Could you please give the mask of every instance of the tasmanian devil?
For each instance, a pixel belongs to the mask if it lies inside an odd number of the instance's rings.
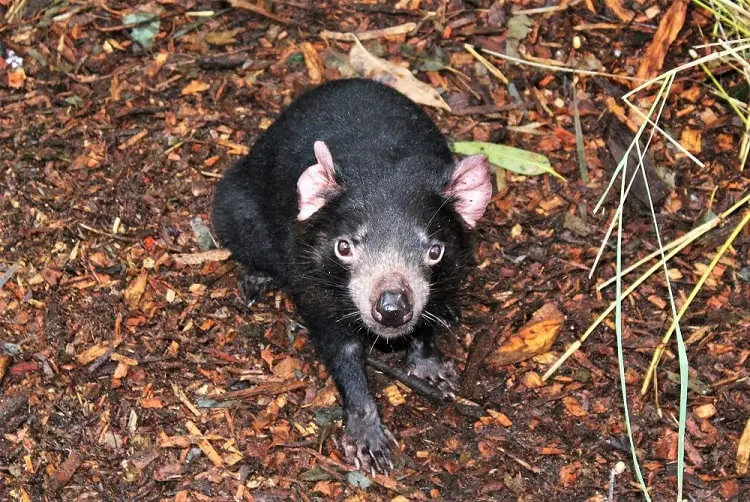
[[[390,463],[389,441],[396,440],[382,423],[366,380],[365,359],[372,340],[408,336],[408,368],[413,375],[430,381],[447,393],[455,389],[453,366],[445,363],[434,342],[434,331],[457,309],[454,296],[471,253],[467,234],[484,212],[493,191],[486,157],[476,155],[455,163],[445,138],[426,114],[403,94],[373,81],[354,79],[330,82],[308,92],[294,101],[258,139],[249,155],[229,170],[217,186],[212,220],[219,239],[248,270],[240,285],[247,300],[264,294],[273,282],[284,286],[291,295],[315,346],[342,395],[346,417],[345,454],[355,465],[385,470]]]

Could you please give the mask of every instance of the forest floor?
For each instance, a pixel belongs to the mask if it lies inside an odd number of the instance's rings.
[[[0,0],[0,18],[22,3],[26,8],[0,29],[0,500],[571,500],[640,500],[624,421],[613,316],[548,381],[539,377],[611,302],[615,289],[595,287],[614,275],[615,247],[609,244],[592,279],[588,274],[616,207],[619,181],[599,213],[592,212],[615,170],[617,151],[631,140],[633,119],[620,99],[651,55],[645,52],[672,2],[648,0],[634,3],[574,1],[564,8],[518,13],[546,2],[403,0],[399,2],[241,1],[62,2]],[[464,283],[461,324],[440,335],[445,352],[464,370],[463,397],[479,406],[436,403],[380,371],[368,370],[382,417],[399,442],[389,474],[358,473],[343,459],[340,398],[308,341],[289,297],[277,290],[248,309],[236,288],[242,269],[230,259],[206,259],[204,235],[216,182],[295,96],[316,83],[354,75],[348,53],[354,44],[321,33],[375,30],[414,23],[390,36],[360,37],[369,53],[410,68],[419,80],[439,91],[451,110],[427,108],[448,139],[496,142],[544,154],[562,178],[501,173],[496,193],[476,233],[476,264]],[[750,235],[746,227],[714,271],[681,323],[691,368],[686,441],[685,495],[692,501],[749,500],[748,479],[737,474],[737,447],[749,416],[748,357],[750,353]],[[743,127],[698,69],[676,79],[661,125],[705,163],[702,167],[657,134],[650,149],[659,226],[665,243],[687,233],[711,210],[718,215],[747,194],[750,179],[736,158]],[[639,392],[649,362],[671,319],[663,274],[657,274],[629,297],[624,306],[625,375],[636,451],[653,500],[675,500],[679,384],[675,344],[671,343],[658,370],[658,394]],[[489,364],[480,357],[520,330],[541,307],[552,304],[565,318],[550,351],[512,364]],[[740,217],[739,212],[670,261],[669,270],[679,307]],[[651,217],[641,192],[626,205],[622,256],[627,265],[657,248]],[[691,4],[662,65],[666,70],[690,60],[689,48],[705,43],[712,21]],[[505,84],[465,49],[463,44],[620,76],[578,76],[484,56],[509,79]],[[581,181],[574,123],[574,110],[579,112],[588,182]],[[375,352],[371,355],[390,367],[403,367],[404,354]],[[654,102],[654,89],[639,95],[641,107]],[[141,11],[137,28],[125,24]],[[730,85],[732,73],[717,73]]]

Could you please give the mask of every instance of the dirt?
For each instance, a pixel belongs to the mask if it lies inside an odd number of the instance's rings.
[[[546,382],[539,377],[614,299],[614,290],[595,287],[614,275],[616,252],[609,244],[592,279],[588,275],[618,202],[614,193],[597,214],[593,210],[616,167],[608,148],[609,122],[622,123],[619,98],[632,85],[623,78],[583,75],[575,85],[589,181],[581,182],[574,127],[571,75],[490,59],[512,83],[506,86],[464,50],[464,42],[502,52],[512,43],[513,9],[540,7],[544,3],[438,2],[260,2],[259,13],[218,2],[97,2],[63,3],[28,2],[23,15],[0,25],[0,340],[0,500],[609,500],[642,500],[633,471],[623,411],[613,316]],[[370,51],[393,63],[408,63],[417,78],[439,90],[454,112],[428,109],[449,139],[498,142],[546,155],[562,178],[507,173],[476,233],[476,266],[464,283],[461,324],[440,334],[445,351],[464,369],[478,338],[491,350],[522,328],[542,306],[553,303],[565,317],[551,350],[514,364],[492,367],[482,359],[464,379],[462,403],[436,403],[371,367],[370,375],[384,421],[400,442],[389,475],[358,473],[342,459],[340,398],[310,345],[289,298],[279,290],[248,308],[238,293],[241,268],[230,260],[202,260],[196,265],[180,264],[182,255],[203,256],[191,220],[208,224],[214,184],[288,102],[315,81],[346,77],[350,41],[322,40],[318,33],[370,30],[417,22],[414,33],[362,42]],[[737,473],[738,446],[748,418],[750,234],[742,230],[681,322],[692,374],[687,413],[685,493],[689,500],[747,500],[748,478]],[[658,135],[652,146],[653,164],[676,176],[656,211],[662,238],[667,243],[690,231],[709,208],[718,215],[748,194],[748,178],[736,159],[742,128],[699,70],[676,80],[662,123],[676,138],[698,143],[701,168]],[[625,303],[623,345],[629,411],[638,459],[653,500],[675,499],[678,401],[676,346],[672,339],[657,374],[658,394],[638,392],[652,356],[671,320],[663,272],[645,282]],[[602,72],[633,76],[670,1],[633,4],[645,18],[629,23],[619,20],[609,4],[580,2],[561,10],[529,15],[528,32],[520,39],[529,56],[573,65],[597,60]],[[739,222],[741,210],[669,261],[670,277],[679,308],[713,256]],[[625,210],[622,260],[627,265],[657,248],[651,216],[638,196]],[[688,48],[703,42],[711,22],[692,7],[664,62],[665,69],[689,61]],[[123,17],[137,10],[156,13],[160,24],[150,49],[135,43]],[[373,351],[373,357],[402,369],[404,353]],[[8,63],[10,50],[23,58],[23,77]],[[0,18],[20,2],[0,0]],[[582,49],[573,48],[573,35],[583,38]],[[592,23],[609,23],[617,29],[590,27]],[[537,123],[530,134],[517,127]]]

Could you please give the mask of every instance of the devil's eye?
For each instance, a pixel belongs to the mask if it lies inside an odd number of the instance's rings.
[[[430,246],[427,255],[427,260],[429,265],[434,265],[440,262],[443,256],[444,252],[444,246],[440,244],[434,244]]]
[[[345,239],[339,239],[335,246],[335,253],[338,258],[343,259],[350,258],[352,255],[352,247],[349,241]]]

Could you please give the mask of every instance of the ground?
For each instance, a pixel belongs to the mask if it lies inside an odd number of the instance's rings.
[[[627,143],[629,115],[618,98],[633,86],[624,78],[581,76],[573,87],[571,74],[491,59],[510,81],[505,84],[463,48],[466,42],[503,53],[520,44],[529,58],[633,77],[671,2],[577,2],[521,17],[513,11],[543,7],[545,2],[436,1],[362,2],[164,2],[24,2],[0,0],[0,17],[22,8],[0,27],[0,473],[1,500],[529,500],[639,500],[623,415],[613,318],[609,318],[548,381],[539,377],[611,302],[615,291],[595,286],[614,275],[615,247],[608,246],[592,279],[588,274],[618,201],[609,195],[601,212],[592,211],[612,175],[617,141]],[[434,402],[380,371],[369,371],[384,421],[400,442],[389,475],[358,473],[342,459],[340,399],[308,342],[290,299],[278,290],[248,308],[237,290],[241,269],[230,260],[202,256],[215,182],[291,99],[313,83],[348,76],[351,41],[321,38],[321,31],[358,32],[406,24],[417,23],[409,33],[362,41],[369,51],[393,63],[408,64],[418,79],[438,90],[453,110],[428,109],[449,139],[491,141],[545,154],[561,177],[504,175],[476,234],[476,265],[464,282],[461,324],[441,335],[441,344],[463,373],[463,404]],[[691,500],[748,500],[747,478],[737,475],[737,449],[748,415],[750,238],[746,227],[712,274],[681,323],[691,367],[686,443],[685,494]],[[702,71],[693,69],[676,81],[661,124],[705,163],[701,168],[660,136],[653,141],[653,163],[675,176],[674,184],[663,183],[657,215],[665,242],[688,232],[709,208],[719,215],[747,194],[749,179],[736,160],[742,129],[724,102],[714,96]],[[639,393],[643,376],[670,319],[663,275],[646,281],[624,304],[625,375],[636,450],[653,500],[675,500],[678,397],[676,347],[672,341],[658,372],[658,392]],[[482,358],[550,303],[565,316],[561,332],[549,351],[514,364],[492,365]],[[715,252],[739,221],[739,212],[669,262],[677,303],[684,301]],[[656,248],[648,207],[637,201],[626,207],[622,263],[629,264]],[[663,63],[666,69],[688,61],[688,49],[710,31],[710,20],[692,6]],[[588,182],[581,181],[573,109],[579,111]],[[405,354],[372,352],[387,367],[403,368]],[[141,17],[136,31],[124,17],[137,11],[154,13],[159,25]],[[732,84],[730,68],[716,74]]]

